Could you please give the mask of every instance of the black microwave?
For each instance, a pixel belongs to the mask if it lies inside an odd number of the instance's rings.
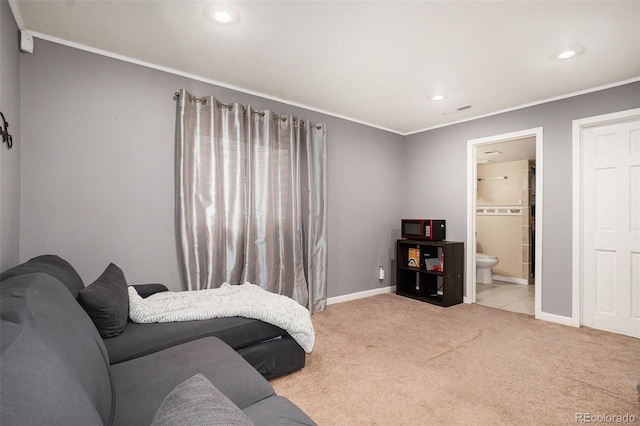
[[[401,238],[436,241],[441,241],[446,239],[446,227],[445,220],[423,219],[401,219]]]

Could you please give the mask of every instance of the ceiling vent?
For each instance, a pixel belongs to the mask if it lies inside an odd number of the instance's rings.
[[[443,114],[447,115],[462,111],[471,108],[471,105],[467,104],[463,105],[462,105],[450,110],[443,111]]]

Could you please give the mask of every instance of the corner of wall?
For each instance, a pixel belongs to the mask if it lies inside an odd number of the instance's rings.
[[[21,109],[20,88],[20,54],[18,46],[18,28],[8,3],[3,1],[0,4],[0,109],[9,125],[7,129],[13,139],[13,147],[8,150],[8,144],[0,143],[0,270],[4,270],[19,263],[20,253],[20,217],[21,195],[21,126],[20,113]]]

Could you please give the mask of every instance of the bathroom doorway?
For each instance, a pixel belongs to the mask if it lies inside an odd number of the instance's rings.
[[[541,309],[541,259],[542,143],[542,128],[528,130],[468,141],[468,229],[466,253],[467,257],[466,303],[474,303],[539,316]],[[493,283],[487,282],[486,271],[480,273],[482,283],[478,283],[477,275],[476,252],[497,257],[498,264],[489,273],[489,277],[493,276]]]

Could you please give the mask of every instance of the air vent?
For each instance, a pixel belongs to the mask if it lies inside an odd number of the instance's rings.
[[[463,105],[462,105],[450,110],[443,111],[443,114],[447,115],[451,114],[471,108],[471,105],[467,104]]]

